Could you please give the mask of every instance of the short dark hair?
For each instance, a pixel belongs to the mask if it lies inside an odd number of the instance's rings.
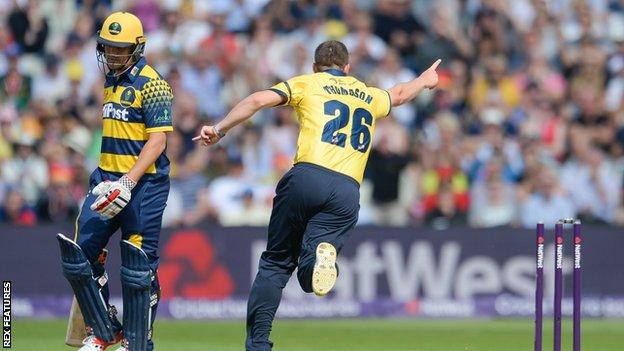
[[[314,57],[316,66],[320,69],[324,68],[326,69],[336,67],[343,69],[348,64],[349,58],[349,54],[347,48],[342,42],[334,40],[330,40],[322,43],[316,48]]]

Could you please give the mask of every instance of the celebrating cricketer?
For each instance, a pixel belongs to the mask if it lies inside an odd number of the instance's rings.
[[[439,59],[418,78],[408,82],[398,84],[387,90],[367,86],[356,78],[349,75],[349,54],[344,44],[338,41],[326,41],[315,49],[313,73],[292,78],[265,90],[254,93],[237,104],[222,121],[213,126],[204,126],[195,140],[200,140],[206,146],[216,143],[233,127],[248,119],[261,109],[281,105],[291,106],[295,109],[300,128],[293,168],[284,175],[277,185],[268,231],[268,244],[260,259],[259,270],[253,283],[248,302],[246,351],[269,351],[273,345],[269,338],[273,320],[281,299],[282,291],[296,267],[299,284],[305,292],[325,296],[334,286],[338,273],[336,259],[350,231],[357,222],[359,207],[359,188],[370,151],[376,120],[389,115],[391,108],[412,101],[423,89],[436,87],[438,83],[436,68],[441,63]]]

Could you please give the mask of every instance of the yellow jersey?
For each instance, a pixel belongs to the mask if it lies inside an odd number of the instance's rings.
[[[369,87],[354,77],[348,76],[338,69],[331,69],[322,72],[294,77],[269,89],[282,96],[282,105],[292,106],[295,110],[300,127],[294,163],[305,162],[315,164],[346,175],[361,183],[370,151],[376,119],[388,115],[391,108],[390,96],[387,91],[373,87]]]

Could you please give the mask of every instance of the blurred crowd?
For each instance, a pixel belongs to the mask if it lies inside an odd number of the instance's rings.
[[[296,75],[310,73],[315,46],[328,39],[341,39],[351,51],[351,73],[369,84],[386,88],[414,78],[437,58],[442,58],[439,89],[422,93],[414,103],[392,109],[390,117],[379,120],[363,185],[359,225],[426,226],[442,229],[461,224],[476,227],[516,226],[533,227],[540,219],[552,224],[556,218],[577,216],[586,221],[624,225],[623,181],[624,149],[624,0],[438,0],[434,1],[370,0],[0,0],[0,222],[24,225],[74,219],[86,189],[88,175],[99,163],[103,75],[97,70],[94,35],[105,17],[113,10],[129,10],[142,19],[147,38],[147,61],[165,76],[174,90],[174,132],[169,135],[167,152],[171,162],[172,185],[163,225],[186,226],[209,220],[224,225],[267,225],[277,179],[292,166],[298,129],[292,109],[283,107],[262,111],[247,124],[231,131],[218,147],[203,149],[191,141],[201,125],[216,122],[245,95]]]

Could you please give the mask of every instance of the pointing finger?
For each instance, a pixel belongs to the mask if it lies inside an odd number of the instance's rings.
[[[439,65],[440,64],[442,60],[440,59],[437,60],[433,63],[429,69],[436,70]]]

